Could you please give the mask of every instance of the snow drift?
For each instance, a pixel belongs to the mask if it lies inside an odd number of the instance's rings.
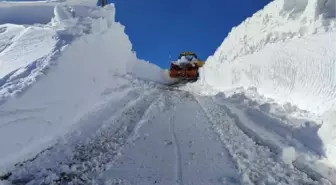
[[[214,89],[214,93],[240,87],[247,88],[251,87],[256,88],[259,93],[282,104],[291,103],[302,109],[304,109],[321,116],[326,112],[336,110],[336,52],[335,48],[336,38],[336,5],[335,0],[278,0],[272,2],[233,29],[217,50],[214,55],[209,57],[201,73],[200,83],[205,86],[210,86]],[[331,121],[333,116],[328,115],[319,131],[325,148],[327,157],[332,160],[336,154],[336,141],[332,139],[336,134],[328,128],[334,128],[336,123]]]
[[[118,86],[131,83],[123,76],[128,75],[154,80],[162,79],[162,70],[158,67],[138,59],[132,51],[132,46],[121,24],[114,22],[115,10],[113,4],[103,8],[95,8],[87,9],[86,16],[78,16],[75,8],[59,5],[54,8],[54,15],[52,21],[46,25],[36,28],[32,26],[28,27],[31,36],[24,35],[18,44],[14,38],[10,47],[20,44],[22,48],[18,47],[14,50],[6,49],[1,52],[1,57],[6,56],[6,60],[0,58],[1,65],[8,64],[9,67],[3,68],[0,84],[0,97],[3,101],[0,107],[0,146],[7,149],[0,152],[0,171],[21,159],[31,157],[54,142],[56,137],[70,131],[70,127],[79,119],[106,98],[106,94]],[[27,58],[26,53],[16,56],[30,47],[31,43],[22,44],[24,40],[28,40],[35,36],[38,44],[33,44],[36,49],[31,48],[28,52],[33,56]],[[26,29],[20,26],[7,24],[6,29],[19,29],[18,32]],[[27,59],[18,63],[14,61],[23,56]],[[146,70],[134,71],[141,66],[146,66]],[[47,30],[41,34],[41,30]]]

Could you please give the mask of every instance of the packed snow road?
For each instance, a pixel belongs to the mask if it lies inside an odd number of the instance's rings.
[[[2,178],[13,184],[145,184],[179,185],[234,184],[330,184],[327,180],[323,180],[284,162],[273,150],[259,142],[242,125],[245,120],[241,120],[224,104],[218,102],[212,97],[205,97],[197,96],[185,91],[163,88],[153,85],[147,85],[135,88],[127,85],[122,85],[110,92],[113,96],[96,110],[80,120],[80,127],[62,139],[56,144],[29,160],[15,165],[15,169]],[[123,96],[115,99],[117,93]]]
[[[121,178],[131,184],[217,184],[222,184],[225,182],[231,184],[237,184],[239,180],[238,170],[234,162],[227,151],[222,145],[218,137],[212,130],[205,114],[197,102],[190,93],[182,92],[176,92],[168,91],[161,94],[157,101],[152,104],[153,109],[149,111],[150,119],[146,118],[143,123],[136,136],[134,143],[126,145],[122,152],[123,154],[116,164],[104,173],[104,178],[108,179],[115,178]]]

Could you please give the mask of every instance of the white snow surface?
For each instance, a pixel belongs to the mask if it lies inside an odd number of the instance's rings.
[[[45,24],[49,23],[51,19],[54,15],[54,7],[57,5],[70,5],[76,7],[76,13],[80,15],[86,14],[87,10],[90,6],[95,5],[96,1],[94,0],[49,0],[47,1],[1,1],[0,4],[0,24],[8,23],[25,25],[28,24],[30,25],[35,24]]]
[[[22,25],[1,24],[0,42],[2,49],[0,53],[0,98],[1,102],[0,113],[0,146],[7,149],[0,152],[0,165],[2,169],[22,159],[36,155],[36,153],[50,144],[58,134],[64,134],[75,121],[76,117],[93,107],[109,93],[110,89],[119,83],[115,78],[126,75],[130,75],[158,82],[164,82],[163,70],[147,62],[139,60],[131,50],[132,46],[127,36],[124,32],[124,27],[114,21],[115,10],[112,5],[102,10],[92,7],[87,9],[85,17],[76,14],[76,7],[72,8],[58,4],[54,9],[54,16],[48,25]],[[133,70],[140,65],[140,71]],[[82,6],[80,10],[84,14]]]
[[[200,74],[201,78],[198,83],[202,86],[205,94],[215,94],[220,91],[227,92],[237,88],[256,88],[257,92],[278,103],[284,105],[289,103],[296,106],[300,109],[306,110],[323,120],[323,124],[319,132],[325,148],[325,153],[335,166],[336,146],[335,136],[335,132],[330,129],[335,127],[335,122],[331,121],[330,114],[325,116],[326,112],[334,112],[336,108],[336,14],[336,5],[335,0],[277,0],[270,3],[262,9],[233,29],[214,54],[208,58]]]
[[[202,77],[199,82],[180,87],[165,86],[174,81],[166,77],[168,72],[148,62],[137,59],[122,25],[114,21],[115,11],[113,4],[99,9],[92,0],[55,1],[0,4],[0,15],[10,15],[13,7],[20,7],[24,16],[11,19],[1,16],[0,35],[0,184],[157,184],[223,184],[232,185],[244,184],[251,185],[255,184],[326,185],[336,184],[335,153],[335,119],[334,104],[335,93],[329,89],[335,87],[335,55],[332,49],[335,31],[333,14],[335,1],[274,1],[233,31],[213,56],[209,58],[201,72]],[[41,10],[38,15],[27,19],[25,12],[35,11],[39,6]],[[260,23],[260,17],[265,17],[265,12],[269,16]],[[310,104],[302,100],[309,98]]]

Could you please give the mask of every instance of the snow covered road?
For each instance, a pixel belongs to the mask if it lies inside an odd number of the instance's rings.
[[[101,108],[82,119],[78,130],[69,134],[55,145],[44,151],[31,160],[17,164],[7,180],[13,184],[48,184],[52,183],[67,184],[157,184],[167,185],[171,184],[184,185],[195,184],[199,185],[214,184],[297,184],[331,184],[321,175],[312,174],[305,169],[301,169],[291,163],[296,159],[288,161],[279,155],[279,151],[275,150],[273,141],[265,142],[264,138],[255,138],[259,134],[252,131],[245,125],[243,116],[237,117],[236,113],[212,97],[197,96],[185,91],[163,89],[159,86],[131,87],[123,85],[115,90],[124,95],[117,100],[113,98],[105,103]]]
[[[104,173],[104,178],[109,179],[114,178],[118,179],[121,178],[131,184],[196,184],[202,185],[211,184],[239,184],[239,176],[238,170],[228,152],[212,129],[204,112],[192,95],[186,92],[172,92],[168,91],[162,93],[157,102],[154,103],[150,115],[157,115],[155,119],[145,120],[143,125],[137,134],[137,140],[126,145],[122,152],[122,156],[115,165]]]

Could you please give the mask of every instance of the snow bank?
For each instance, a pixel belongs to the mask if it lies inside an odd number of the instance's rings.
[[[291,103],[302,109],[308,110],[321,115],[324,112],[332,108],[335,108],[336,102],[336,52],[334,48],[336,41],[336,33],[330,32],[288,42],[282,43],[269,44],[260,51],[250,55],[240,57],[231,62],[221,63],[210,58],[207,64],[201,73],[203,83],[206,83],[218,90],[228,90],[233,88],[242,87],[246,88],[251,87],[256,87],[259,93],[271,98],[282,104]]]
[[[39,23],[40,24],[47,24],[51,19],[53,15],[54,4],[48,4],[44,2],[26,2],[22,3],[10,2],[4,2],[0,3],[0,24],[8,23],[17,24],[30,24],[30,25]]]
[[[297,105],[301,108],[320,114],[336,105],[336,84],[335,67],[336,63],[335,58],[336,25],[335,12],[335,0],[297,0],[295,1],[279,0],[272,2],[262,10],[256,13],[237,27],[232,29],[232,31],[217,50],[213,56],[209,57],[204,68],[201,81],[220,90],[225,90],[237,87],[247,87],[252,86],[257,87],[259,92],[273,98],[282,103],[289,102]]]
[[[85,19],[81,21],[78,16],[76,19],[68,7],[60,6],[56,6],[54,11],[55,15],[53,18],[51,23],[47,25],[24,25],[6,24],[0,25],[0,29],[3,30],[0,34],[1,38],[0,43],[1,48],[0,53],[0,104],[6,100],[10,96],[20,93],[36,81],[36,78],[44,74],[49,67],[54,64],[55,60],[58,58],[64,47],[73,41],[77,37],[89,31],[89,26],[81,25],[88,21]]]
[[[58,135],[64,135],[74,123],[98,104],[106,99],[108,92],[122,84],[127,85],[129,81],[119,77],[129,74],[137,77],[146,76],[150,79],[159,79],[158,75],[162,75],[160,68],[137,59],[127,35],[123,32],[125,28],[114,20],[115,10],[113,6],[107,6],[103,9],[97,8],[87,12],[88,17],[72,17],[77,8],[59,6],[55,8],[55,15],[51,23],[51,28],[56,34],[58,41],[54,48],[59,51],[56,57],[44,61],[47,67],[39,68],[39,62],[30,67],[39,75],[26,74],[15,87],[20,93],[16,96],[6,100],[0,107],[0,147],[5,150],[0,151],[0,171],[18,161],[33,156],[41,150],[49,146]],[[8,83],[12,83],[8,79],[1,87],[10,91]],[[142,71],[135,71],[136,66],[147,66],[147,72],[142,67]],[[43,39],[42,43],[48,48],[48,39]],[[26,48],[12,50],[12,55]],[[19,89],[29,83],[29,89]],[[32,50],[31,53],[40,53],[42,50]],[[43,51],[45,55],[50,51]]]
[[[291,103],[301,109],[307,110],[320,116],[326,112],[336,110],[336,50],[335,46],[336,40],[336,5],[335,0],[278,0],[272,2],[239,25],[233,29],[213,56],[209,57],[201,71],[201,78],[199,83],[208,89],[212,88],[214,93],[242,87],[246,89],[250,87],[256,88],[259,93],[281,104]],[[319,132],[328,158],[332,160],[335,143],[332,139],[336,134],[329,129],[335,125],[330,119],[326,119]]]
[[[84,16],[88,11],[91,7],[88,5],[95,5],[96,1],[92,0],[65,0],[67,1],[59,0],[53,1],[35,1],[13,2],[0,2],[0,24],[10,23],[13,24],[26,25],[41,24],[45,24],[49,23],[51,19],[54,15],[54,7],[58,5],[72,5],[76,10],[77,16]]]
[[[277,0],[271,2],[263,9],[255,13],[252,17],[248,18],[238,26],[233,28],[222,44],[217,50],[212,58],[219,63],[225,63],[233,61],[235,58],[253,53],[261,49],[266,45],[270,43],[282,42],[318,33],[323,33],[336,30],[336,22],[335,20],[336,14],[335,10],[336,6],[335,0]]]
[[[53,30],[51,28],[34,26],[26,27],[19,25],[6,24],[0,25],[0,29],[6,30],[0,34],[0,104],[8,97],[19,92],[30,84],[35,81],[35,77],[40,75],[41,71],[47,67],[50,63],[49,61],[54,57],[56,57],[62,43],[62,39],[57,39],[57,33]]]

